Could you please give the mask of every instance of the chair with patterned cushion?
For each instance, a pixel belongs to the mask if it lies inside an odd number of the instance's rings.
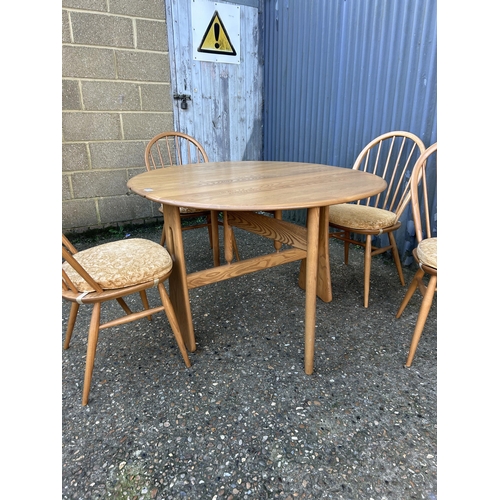
[[[429,192],[431,187],[436,186],[437,176],[437,141],[425,151],[415,166],[411,179],[411,203],[417,246],[413,251],[414,258],[419,267],[396,314],[396,318],[400,318],[403,312],[418,287],[423,296],[407,359],[405,366],[410,368],[437,288],[437,210],[432,210],[429,204],[432,197]],[[424,275],[428,275],[427,285],[424,281]],[[422,216],[424,220],[424,226],[422,222]]]
[[[145,164],[148,171],[153,169],[164,168],[169,166],[209,162],[208,157],[202,145],[194,138],[184,133],[172,131],[167,131],[159,134],[152,138],[147,145],[145,151]],[[182,226],[182,231],[207,227],[211,249],[213,247],[211,225],[212,223],[210,210],[201,210],[196,208],[184,207],[180,207],[181,220],[194,221],[194,223]],[[239,260],[239,255],[234,234],[232,234],[233,245],[237,259]],[[160,245],[165,245],[165,235],[163,230]],[[214,223],[218,225],[222,225],[217,219]],[[158,209],[163,212],[161,205]]]
[[[151,315],[163,311],[165,312],[184,361],[187,367],[191,365],[174,310],[163,282],[170,276],[173,264],[170,254],[163,246],[149,240],[133,238],[99,245],[79,252],[63,234],[62,239],[62,298],[72,303],[67,328],[64,349],[69,347],[79,308],[83,304],[92,304],[93,308],[88,335],[87,352],[82,401],[82,405],[87,405],[90,389],[99,331],[103,329],[131,322],[146,317],[151,321]],[[101,324],[101,303],[116,299],[126,314],[116,319]],[[133,313],[122,297],[138,292],[142,300],[143,311]],[[149,306],[146,290],[155,287],[157,288],[162,306],[154,307]]]
[[[364,307],[368,307],[370,286],[371,258],[390,250],[402,285],[405,283],[394,233],[401,225],[400,218],[410,200],[410,177],[414,165],[425,149],[424,142],[414,134],[404,131],[394,131],[380,135],[365,146],[356,159],[352,168],[377,175],[386,180],[388,186],[385,191],[375,196],[352,203],[329,206],[329,225],[332,229],[329,236],[344,241],[344,264],[348,264],[350,243],[364,247]],[[377,247],[373,245],[372,238],[387,235],[388,241],[386,245]],[[352,233],[361,235],[359,241],[353,238]]]

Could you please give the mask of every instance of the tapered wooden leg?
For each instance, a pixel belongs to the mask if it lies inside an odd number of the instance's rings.
[[[333,298],[329,254],[329,236],[328,213],[328,207],[320,207],[318,247],[318,261],[317,276],[316,293],[319,298],[325,302],[331,302]],[[299,276],[299,287],[306,291],[307,284],[306,280],[307,258],[301,261]]]
[[[210,248],[213,249],[213,245],[212,226],[212,218],[210,214],[206,216],[207,225],[208,233],[209,238]]]
[[[160,241],[160,245],[163,246],[165,246],[166,241],[166,237],[165,230],[163,227],[162,230]],[[163,214],[163,205],[160,205],[160,210]]]
[[[344,241],[344,264],[347,265],[348,265],[349,261],[349,254],[350,244],[348,241]],[[346,231],[344,231],[343,234],[344,237],[347,238],[351,235]]]
[[[318,252],[320,209],[317,207],[308,208],[307,217],[307,247],[306,270],[306,293],[305,316],[305,341],[304,364],[306,374],[312,374],[314,369],[315,324],[316,318],[316,295],[318,267]]]
[[[425,274],[423,270],[419,268],[416,273],[412,281],[398,310],[396,314],[396,318],[400,318],[404,310],[417,289],[422,278]]]
[[[116,299],[119,304],[122,308],[128,315],[132,314],[132,312],[131,310],[126,303],[123,298],[120,297]]]
[[[169,321],[171,327],[178,346],[184,361],[187,367],[190,367],[191,365],[184,342],[182,337],[174,310],[163,283],[160,283],[158,286],[159,293],[167,317]]]
[[[431,306],[437,283],[437,276],[433,275],[430,277],[426,292],[423,298],[412,339],[408,356],[405,366],[410,367],[412,363],[424,326]]]
[[[330,266],[329,253],[329,236],[328,213],[328,207],[320,207],[319,225],[318,246],[318,259],[317,282],[317,288],[316,292],[318,297],[325,302],[331,302],[333,298]]]
[[[388,235],[390,241],[392,254],[402,286],[405,286],[405,282],[402,268],[395,238],[393,232],[389,232]]]
[[[371,235],[366,235],[366,242],[364,260],[364,307],[366,308],[368,307],[370,286],[371,262],[372,243],[372,239]]]
[[[93,308],[88,337],[88,341],[86,361],[86,366],[84,378],[84,383],[82,399],[82,406],[87,405],[91,384],[93,370],[96,350],[99,333],[101,303],[96,303]]]
[[[278,220],[282,220],[282,210],[275,210],[274,213],[274,218]],[[274,243],[275,250],[278,251],[281,249],[282,245],[283,244],[279,241],[275,240]]]
[[[210,215],[211,221],[210,227],[211,237],[211,241],[213,256],[214,267],[220,266],[220,255],[219,232],[218,211],[213,210]]]
[[[237,261],[240,261],[240,258],[237,244],[235,235],[234,230],[231,232],[232,236],[232,242],[235,256]]]
[[[185,346],[191,352],[196,351],[196,345],[188,290],[186,268],[179,211],[178,207],[168,205],[164,205],[163,208],[165,219],[165,228],[167,248],[173,260],[173,265],[172,272],[169,278],[169,292],[170,298],[179,326]],[[218,245],[214,238],[214,249]]]
[[[68,349],[69,347],[71,338],[79,308],[79,304],[75,302],[71,303],[71,307],[69,316],[67,329],[65,338],[64,349]]]
[[[150,309],[149,304],[145,290],[139,291],[144,310]],[[152,320],[152,316],[150,315],[146,318],[150,321]]]
[[[226,210],[223,214],[224,221],[223,219],[224,249],[224,254],[226,262],[229,264],[231,263],[234,257],[233,250],[233,241],[234,237],[232,228],[229,224]]]

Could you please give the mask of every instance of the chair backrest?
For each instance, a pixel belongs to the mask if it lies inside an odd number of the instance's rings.
[[[88,273],[74,257],[77,252],[76,248],[71,243],[63,234],[62,237],[62,256],[63,262],[66,261],[88,284],[93,289],[98,292],[104,292],[101,287]],[[62,271],[62,287],[63,291],[71,291],[75,293],[79,293],[77,288],[63,268]]]
[[[419,243],[424,239],[437,236],[437,226],[436,213],[430,204],[432,200],[431,189],[437,187],[437,142],[425,150],[415,165],[411,179],[411,204],[417,242]],[[430,158],[434,153],[434,157]]]
[[[404,131],[393,131],[381,135],[366,145],[356,159],[353,168],[377,175],[385,179],[388,185],[386,190],[375,196],[357,202],[357,203],[373,206],[396,213],[399,219],[410,200],[410,179],[415,164],[420,156],[425,150],[425,146],[422,140],[414,134]]]
[[[168,131],[159,134],[152,138],[146,147],[145,154],[145,163],[147,170],[162,168],[175,165],[208,162],[207,154],[201,144],[191,136],[180,132]]]

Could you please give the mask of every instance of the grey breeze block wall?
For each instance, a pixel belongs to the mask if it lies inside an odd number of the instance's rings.
[[[133,194],[127,194],[126,182],[130,177],[145,171],[144,150],[148,140],[161,131],[173,129],[172,97],[170,87],[170,72],[164,0],[63,0],[62,21],[62,231],[76,232],[128,223],[140,223],[159,219],[158,205]]]

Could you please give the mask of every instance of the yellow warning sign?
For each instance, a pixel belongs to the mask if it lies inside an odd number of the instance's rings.
[[[203,52],[216,54],[235,55],[237,54],[231,42],[228,34],[217,11],[215,11],[206,31],[198,48],[198,52]]]

